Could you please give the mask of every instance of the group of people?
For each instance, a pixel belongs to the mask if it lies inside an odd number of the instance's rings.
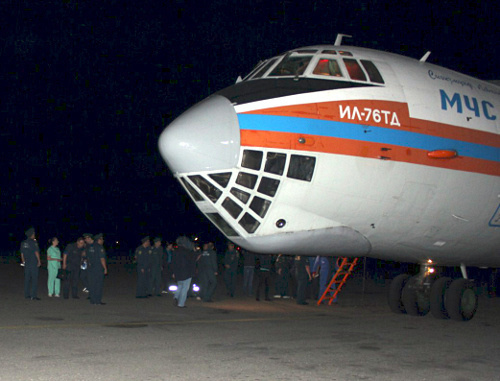
[[[217,256],[214,243],[209,241],[200,246],[185,236],[178,237],[175,243],[167,243],[164,247],[160,236],[151,240],[148,235],[142,239],[134,254],[137,270],[136,298],[147,298],[154,295],[159,296],[168,291],[169,286],[174,282],[177,286],[174,295],[174,305],[184,309],[193,278],[196,277],[199,290],[197,298],[205,302],[212,302],[217,283],[219,271]],[[258,255],[242,249],[243,279],[243,291],[246,296],[253,296],[254,277],[256,279],[255,300],[260,301],[262,291],[266,301],[270,301],[271,278],[274,273],[275,298],[295,298],[298,304],[307,304],[307,291],[312,286],[317,289],[312,292],[319,298],[324,292],[330,277],[331,259],[327,257],[316,257],[276,255]],[[102,234],[92,235],[87,233],[68,245],[61,255],[58,237],[51,238],[47,252],[48,283],[48,297],[60,297],[62,287],[63,298],[68,299],[71,290],[72,298],[79,299],[78,293],[80,281],[84,286],[84,291],[88,291],[91,304],[102,305],[102,296],[104,277],[107,273],[106,254],[103,246],[104,238]],[[21,255],[25,270],[25,297],[34,300],[40,300],[37,293],[38,273],[40,265],[40,251],[35,238],[35,230],[31,228],[26,231],[26,238],[21,245]],[[232,242],[228,242],[223,261],[224,280],[228,297],[235,297],[237,273],[240,260],[240,253]]]
[[[104,277],[107,273],[106,255],[104,247],[104,238],[102,233],[94,235],[86,233],[75,242],[67,245],[62,255],[58,246],[60,241],[55,236],[48,241],[50,245],[47,251],[48,288],[48,297],[61,297],[61,277],[63,285],[63,297],[68,300],[70,289],[73,298],[78,299],[78,286],[80,279],[85,286],[84,290],[89,292],[90,303],[96,305],[103,305],[102,297]],[[25,232],[26,238],[21,244],[21,258],[25,273],[24,288],[25,299],[38,300],[38,281],[39,269],[41,265],[40,250],[35,237],[35,228],[30,228]]]
[[[272,274],[275,273],[275,291],[274,298],[295,298],[298,304],[307,304],[308,288],[312,290],[313,298],[318,299],[322,296],[328,286],[328,282],[331,278],[331,259],[328,257],[289,256],[281,254],[275,256],[269,255],[256,255],[243,249],[243,288],[245,296],[251,296],[254,276],[256,275],[257,279],[257,284],[255,296],[257,301],[260,301],[261,291],[263,288],[265,300],[270,302],[270,283]],[[225,263],[233,263],[230,254],[229,259],[225,259]],[[235,286],[228,286],[228,292],[231,296],[231,291]],[[234,268],[230,272],[237,272]],[[229,246],[229,252],[231,252],[231,246]],[[226,258],[228,258],[228,252],[226,252]],[[233,277],[230,276],[226,282]]]
[[[198,298],[206,302],[211,302],[215,291],[218,272],[217,258],[213,242],[204,243],[202,248],[185,236],[177,237],[175,250],[173,243],[167,243],[163,249],[161,237],[156,237],[151,245],[150,236],[141,239],[141,245],[136,248],[134,257],[137,265],[137,277],[136,298],[146,298],[154,295],[158,296],[167,291],[171,281],[175,281],[177,287],[174,296],[174,303],[177,307],[184,308],[193,277],[197,275],[200,290]]]

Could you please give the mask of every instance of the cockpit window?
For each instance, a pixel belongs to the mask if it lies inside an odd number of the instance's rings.
[[[299,76],[303,74],[313,56],[307,55],[293,55],[293,54],[283,58],[283,59],[271,72],[268,76]]]
[[[354,80],[366,81],[367,79],[361,67],[358,62],[354,59],[344,59],[344,62],[350,77]]]
[[[253,79],[261,78],[270,68],[270,67],[274,65],[278,59],[279,58],[272,58],[274,59],[270,59],[262,68],[258,70],[256,74],[251,77]]]
[[[365,69],[372,82],[380,83],[384,84],[384,81],[380,73],[376,67],[371,61],[365,60],[360,60],[361,63]]]
[[[318,61],[318,63],[314,69],[313,72],[314,75],[333,76],[338,77],[342,77],[342,74],[339,65],[337,61],[332,59],[323,59],[323,58]]]

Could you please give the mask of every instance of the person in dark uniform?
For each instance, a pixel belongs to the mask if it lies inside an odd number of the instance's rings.
[[[148,276],[149,262],[151,257],[150,254],[151,249],[150,246],[150,240],[149,236],[142,238],[140,246],[136,248],[135,253],[135,258],[137,265],[137,279],[136,298],[147,298],[149,290],[148,280]]]
[[[25,232],[27,239],[22,242],[20,247],[22,262],[24,265],[25,278],[24,285],[24,294],[26,299],[36,300],[40,300],[37,295],[38,281],[39,269],[41,265],[39,247],[35,239],[35,232],[34,228],[30,228]]]
[[[88,247],[86,251],[88,263],[88,271],[90,294],[90,303],[96,305],[104,305],[102,298],[104,277],[107,273],[107,269],[105,251],[103,245],[104,241],[103,234],[97,234],[94,238],[93,243]]]
[[[239,254],[235,248],[233,242],[228,242],[227,246],[227,250],[225,253],[224,263],[225,269],[225,274],[224,274],[227,292],[230,297],[234,297],[236,284],[236,277],[238,264]]]
[[[304,305],[308,304],[306,301],[306,291],[308,282],[311,280],[311,276],[309,264],[307,256],[295,256],[294,261],[294,269],[295,275],[297,282],[297,298],[296,300],[297,304]]]
[[[82,254],[82,261],[81,266],[80,277],[83,287],[83,292],[89,293],[88,267],[87,252],[86,248],[87,249],[93,242],[93,235],[89,233],[84,233],[83,236],[85,244],[84,246],[84,250]]]
[[[151,251],[151,257],[150,255],[151,263],[151,270],[150,277],[151,291],[152,295],[161,296],[162,267],[164,254],[164,250],[162,245],[162,241],[160,237],[156,237],[154,240],[154,245]]]
[[[257,274],[258,284],[256,292],[256,300],[260,302],[260,291],[262,286],[264,286],[265,301],[270,301],[269,294],[269,286],[271,274],[272,259],[272,255],[258,255],[258,269]]]
[[[63,263],[62,267],[67,273],[63,283],[63,295],[64,299],[69,299],[69,290],[71,286],[72,298],[79,299],[78,292],[78,284],[80,277],[80,269],[82,261],[82,255],[85,243],[83,237],[79,237],[76,242],[68,244],[63,253]]]
[[[287,257],[281,254],[279,254],[276,259],[275,264],[276,273],[275,292],[275,298],[286,298],[288,295],[289,279],[290,271],[289,266],[289,262]]]
[[[216,288],[217,281],[216,277],[218,274],[217,255],[214,249],[214,246],[212,242],[208,242],[203,245],[203,250],[198,260],[198,274],[200,282],[201,297],[202,301],[207,302],[213,302],[212,298]]]
[[[253,287],[253,281],[255,270],[255,254],[251,252],[244,250],[243,253],[244,276],[243,283],[243,291],[246,296],[251,296]]]

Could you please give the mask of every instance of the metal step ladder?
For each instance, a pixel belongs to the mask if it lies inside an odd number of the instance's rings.
[[[347,279],[352,272],[358,262],[359,258],[354,258],[338,257],[337,263],[338,269],[325,290],[325,291],[318,301],[317,305],[321,304],[323,300],[329,299],[329,305],[331,305],[344,285]]]

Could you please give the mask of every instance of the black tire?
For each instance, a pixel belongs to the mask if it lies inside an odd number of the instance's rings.
[[[417,283],[421,282],[417,275],[408,280],[402,291],[401,299],[404,307],[408,315],[415,316],[422,316],[426,315],[429,311],[429,301],[427,295],[425,295]]]
[[[450,317],[446,309],[445,304],[445,295],[452,281],[450,277],[443,277],[438,279],[432,284],[430,296],[430,309],[431,313],[435,318],[440,319],[449,319]]]
[[[406,283],[410,277],[408,274],[401,274],[392,280],[389,290],[388,297],[388,303],[391,311],[398,314],[402,314],[406,313],[404,306],[401,299],[403,289]]]
[[[478,304],[478,298],[472,282],[466,279],[457,279],[451,283],[445,295],[445,304],[447,312],[451,319],[458,321],[468,321],[474,317]]]

